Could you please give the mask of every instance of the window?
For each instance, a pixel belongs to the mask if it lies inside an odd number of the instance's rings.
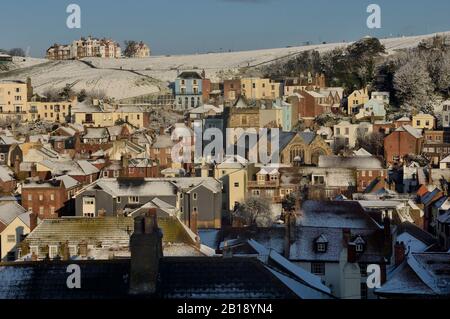
[[[104,171],[103,173],[103,177],[106,178],[108,177],[108,171]]]
[[[234,183],[234,187],[238,188],[239,187],[239,183]]]
[[[50,212],[53,216],[55,213],[55,207],[50,207]]]
[[[364,251],[364,244],[356,244],[356,252],[359,252],[360,253]]]
[[[193,193],[193,200],[197,200],[197,193]]]
[[[326,252],[327,248],[327,244],[325,243],[317,243],[317,252],[322,253]]]
[[[42,207],[39,207],[39,214],[42,215],[44,214],[44,207],[40,206]]]
[[[315,262],[311,263],[311,272],[316,275],[322,276],[325,275],[325,263],[319,262]]]
[[[193,212],[196,213],[198,211],[196,206],[193,207]]]
[[[39,247],[37,246],[30,246],[30,253],[31,255],[35,255],[38,256],[39,254]]]
[[[58,255],[58,246],[49,246],[49,257],[52,259],[56,258]]]
[[[16,236],[14,235],[8,235],[7,238],[7,242],[10,243],[15,243],[16,241]]]
[[[77,256],[77,246],[75,245],[70,245],[69,248],[69,254],[71,257],[76,256]]]
[[[85,197],[84,200],[84,205],[94,205],[95,201],[96,200],[92,197]]]
[[[39,201],[43,201],[43,196],[41,193],[39,196]]]
[[[316,185],[325,185],[325,177],[323,176],[314,176],[313,179],[313,184]]]
[[[55,200],[55,198],[54,194],[50,194],[50,200],[53,201]]]
[[[257,197],[260,196],[260,191],[258,190],[252,190],[252,195]]]
[[[130,196],[129,199],[129,203],[136,204],[140,203],[139,202],[139,197],[137,196]]]
[[[28,194],[28,201],[32,201],[32,197],[33,198],[32,194]]]
[[[117,203],[121,203],[121,197],[117,197],[116,201]]]

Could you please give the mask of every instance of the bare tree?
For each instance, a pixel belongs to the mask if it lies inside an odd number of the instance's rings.
[[[133,40],[126,40],[125,42],[124,40],[125,47],[124,54],[125,56],[130,58],[135,56],[136,53],[138,48],[138,42]]]
[[[246,222],[248,226],[268,227],[272,224],[271,209],[271,203],[267,198],[263,197],[256,197],[252,196],[247,198],[242,204],[238,205],[238,208],[235,210],[234,215],[235,217],[242,218]]]
[[[8,54],[12,56],[23,57],[25,57],[25,51],[21,48],[14,48],[10,50],[9,50]]]
[[[357,139],[357,144],[359,148],[363,148],[367,151],[373,155],[380,156],[382,156],[384,152],[384,137],[382,133],[376,132],[374,132],[370,134],[358,134]]]

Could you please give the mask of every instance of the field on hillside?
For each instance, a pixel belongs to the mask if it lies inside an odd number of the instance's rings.
[[[24,79],[30,76],[36,92],[41,93],[50,88],[61,88],[68,84],[72,85],[73,89],[78,91],[82,89],[90,90],[102,90],[109,96],[119,99],[156,93],[167,89],[168,82],[173,81],[182,70],[205,70],[207,76],[213,80],[229,77],[238,73],[241,68],[254,67],[281,59],[290,57],[307,50],[329,51],[337,47],[349,45],[347,43],[328,44],[236,52],[167,56],[157,56],[141,59],[111,59],[87,58],[83,61],[50,61],[43,59],[26,58],[25,61],[19,60],[14,63],[8,72],[0,72],[0,79]],[[424,39],[434,36],[434,34],[420,36],[384,39],[381,40],[389,53],[402,49],[416,46]]]

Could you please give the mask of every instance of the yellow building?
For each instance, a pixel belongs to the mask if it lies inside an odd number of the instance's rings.
[[[273,81],[269,79],[255,78],[242,78],[241,81],[241,94],[248,99],[252,99],[256,100],[263,99],[275,99],[280,97],[281,93],[281,84],[277,82]]]
[[[259,123],[260,127],[265,128],[279,128],[283,126],[283,112],[282,108],[272,107],[271,108],[261,109],[260,112],[260,118]]]
[[[369,101],[369,97],[367,88],[365,88],[360,90],[356,90],[349,95],[348,98],[348,114],[351,115],[358,113],[358,108],[363,105],[367,103]]]
[[[136,128],[148,127],[149,123],[149,113],[142,108],[137,106],[115,107],[108,105],[89,105],[85,103],[79,103],[73,109],[73,118],[75,123],[90,127],[110,127],[118,124],[127,123]]]
[[[246,199],[248,175],[248,165],[246,164],[246,160],[237,156],[227,158],[223,163],[215,166],[214,177],[223,183],[223,197],[224,204],[229,211],[233,211],[236,203],[242,203]]]
[[[436,121],[435,117],[429,114],[420,113],[414,116],[413,115],[412,123],[413,127],[417,129],[424,129],[433,130],[436,126]]]
[[[10,81],[8,80],[0,81],[0,119],[7,120],[17,119],[20,120],[26,120],[27,116],[28,108],[28,102],[31,98],[32,92],[31,82],[28,78],[26,82],[22,81]]]
[[[49,102],[35,101],[29,102],[28,121],[35,121],[39,120],[44,121],[64,123],[69,123],[70,121],[71,110],[73,105],[76,105],[76,98],[72,99],[74,100],[55,102]]]

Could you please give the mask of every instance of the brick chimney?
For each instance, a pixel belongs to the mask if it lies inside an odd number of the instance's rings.
[[[70,258],[69,243],[68,241],[65,242],[60,244],[60,252],[62,260],[66,261],[71,259]]]
[[[190,227],[193,233],[194,232],[197,236],[198,232],[198,213],[197,211],[193,211],[191,214],[190,219]]]
[[[158,278],[160,258],[163,256],[162,247],[162,233],[157,224],[157,213],[155,208],[149,210],[147,214],[143,216],[136,217],[134,221],[134,232],[131,236],[130,241],[131,260],[130,273],[130,280],[129,293],[133,295],[150,295],[156,293],[157,278]]]
[[[31,177],[33,178],[38,177],[37,170],[37,166],[34,162],[31,166]]]
[[[32,212],[31,214],[30,212],[30,232],[32,232],[37,226],[38,216],[37,214]]]
[[[343,245],[344,247],[348,247],[348,245],[351,240],[351,230],[347,228],[345,228],[342,230],[343,234]]]
[[[357,258],[356,245],[353,243],[351,243],[347,245],[347,259],[348,263],[355,263],[357,262]]]
[[[165,128],[162,126],[160,126],[159,135],[165,135]]]
[[[14,162],[14,172],[17,178],[19,176],[20,170],[20,159],[18,155],[17,154]]]
[[[291,245],[295,242],[296,238],[296,216],[294,212],[290,212],[286,214],[285,219],[285,238],[284,257],[288,259],[289,259],[290,255],[290,249]]]
[[[383,252],[385,257],[387,258],[391,258],[392,256],[392,242],[391,225],[391,221],[389,217],[385,216],[383,220],[384,229],[383,230],[383,235],[384,245]]]
[[[403,242],[396,242],[396,243],[394,246],[394,250],[395,266],[400,266],[398,265],[402,264],[405,259],[406,255],[406,248]]]

